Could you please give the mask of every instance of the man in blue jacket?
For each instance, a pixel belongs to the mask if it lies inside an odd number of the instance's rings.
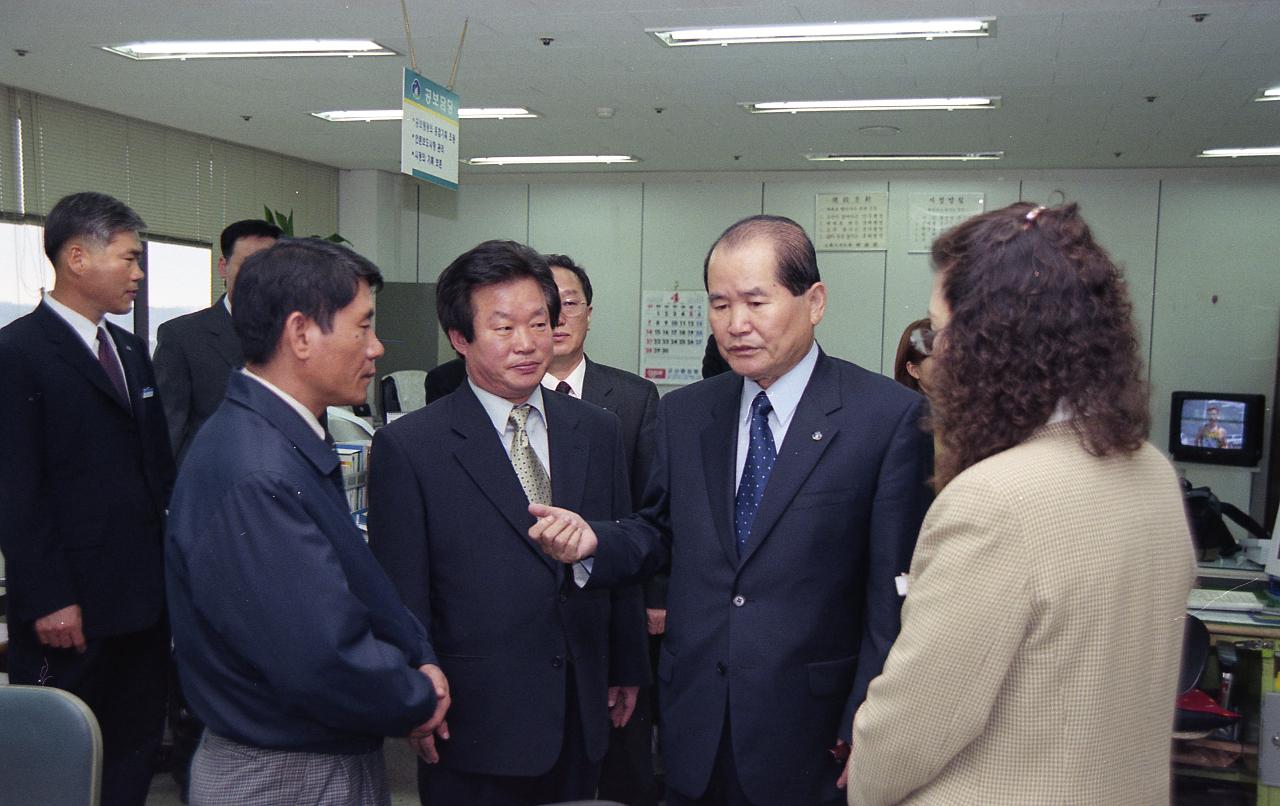
[[[244,349],[246,368],[230,377],[226,400],[197,435],[187,455],[174,494],[166,543],[166,578],[178,666],[187,700],[207,727],[191,769],[191,798],[200,804],[385,804],[389,798],[380,746],[385,735],[407,735],[420,753],[434,753],[423,740],[441,725],[450,697],[422,625],[402,604],[350,518],[337,456],[318,421],[326,406],[362,403],[383,348],[374,334],[372,292],[382,285],[376,266],[342,246],[306,239],[283,241],[245,262],[237,287],[234,323]]]

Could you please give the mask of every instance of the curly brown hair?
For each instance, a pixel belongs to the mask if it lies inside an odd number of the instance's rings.
[[[1147,392],[1127,288],[1120,269],[1093,237],[1074,202],[1053,209],[1022,202],[969,219],[938,237],[931,248],[934,267],[942,273],[942,294],[951,312],[934,354],[933,424],[941,443],[934,483],[939,490],[960,472],[983,459],[1017,445],[1048,420],[1061,400],[1073,415],[1071,421],[1085,448],[1094,455],[1134,452],[1144,443],[1149,426]]]

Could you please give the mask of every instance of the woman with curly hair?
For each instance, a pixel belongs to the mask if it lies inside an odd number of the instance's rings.
[[[1053,209],[1020,203],[972,218],[940,236],[933,245],[935,276],[929,315],[935,332],[931,394],[936,442],[936,500],[927,514],[906,581],[901,632],[857,716],[849,772],[849,804],[900,803],[1168,803],[1169,745],[1185,605],[1194,574],[1192,547],[1175,472],[1149,443],[1146,390],[1126,286],[1119,269],[1096,242],[1074,203]]]

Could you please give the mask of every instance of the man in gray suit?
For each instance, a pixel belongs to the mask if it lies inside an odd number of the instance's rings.
[[[546,255],[560,294],[561,315],[554,332],[553,357],[542,382],[543,386],[595,404],[615,414],[621,422],[630,483],[632,510],[638,509],[653,460],[655,447],[654,432],[658,402],[656,385],[632,373],[592,361],[585,354],[585,341],[591,324],[593,289],[587,272],[566,254]],[[624,702],[624,710],[631,718],[616,713],[607,753],[602,765],[599,796],[639,806],[657,806],[659,790],[654,773],[652,746],[653,718],[653,687],[619,689],[615,694],[635,702]],[[666,575],[664,571],[647,580],[643,587],[647,631],[650,637],[651,654],[655,656],[666,621]]]
[[[241,346],[232,326],[230,311],[232,293],[239,268],[247,257],[274,244],[283,232],[267,221],[250,219],[235,222],[224,229],[220,237],[221,257],[218,263],[218,273],[225,279],[226,293],[209,308],[173,319],[161,325],[157,334],[157,345],[153,358],[158,386],[162,394],[172,448],[177,461],[181,462],[195,433],[222,402],[230,373],[244,363]]]

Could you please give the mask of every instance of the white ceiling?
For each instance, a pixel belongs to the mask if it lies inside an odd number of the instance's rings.
[[[760,2],[749,0],[408,0],[419,71],[446,84],[464,17],[471,18],[455,87],[465,106],[528,106],[544,115],[539,120],[462,122],[461,156],[555,153],[631,153],[643,161],[594,171],[842,170],[838,165],[803,161],[804,152],[851,151],[889,152],[1005,150],[1004,168],[1223,165],[1192,156],[1205,147],[1280,145],[1280,103],[1252,103],[1259,88],[1280,85],[1280,0],[918,0]],[[344,168],[398,169],[398,123],[336,124],[309,117],[311,110],[396,107],[408,48],[398,1],[327,0],[78,0],[0,0],[0,82],[175,127]],[[909,19],[941,16],[995,16],[998,30],[994,39],[665,48],[644,31],[657,26]],[[371,37],[406,57],[271,59],[136,62],[101,51],[95,45],[151,39],[276,38]],[[736,104],[752,101],[1000,94],[1004,106],[992,111],[748,115]],[[463,166],[463,177],[531,169]],[[897,126],[901,133],[883,137],[858,131],[867,126]],[[1266,158],[1231,161],[1238,166],[1280,163]],[[596,118],[598,106],[617,110],[611,119]],[[849,171],[876,165],[850,163]]]

